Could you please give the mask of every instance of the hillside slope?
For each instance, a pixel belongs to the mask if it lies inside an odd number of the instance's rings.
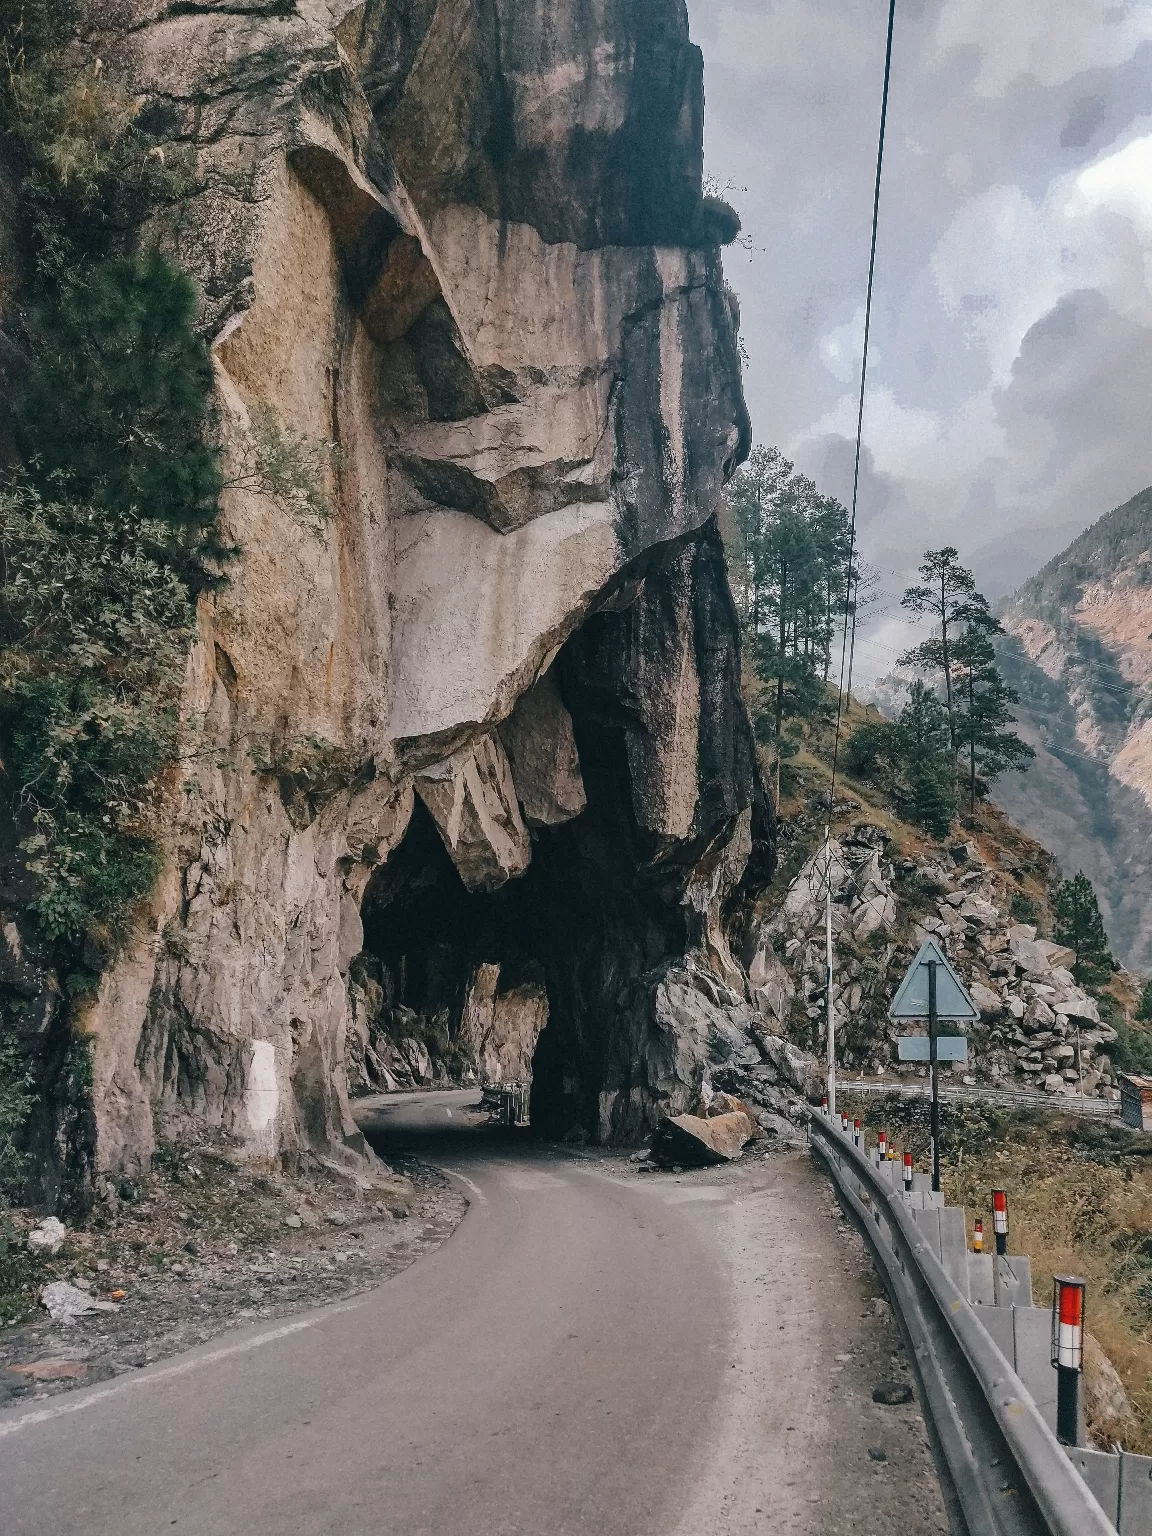
[[[1125,964],[1140,970],[1152,970],[1152,492],[1150,488],[1099,520],[1017,592],[1001,615],[1009,635],[1001,648],[1002,670],[1020,694],[1020,732],[1036,749],[1037,759],[1027,774],[1006,776],[997,785],[994,796],[1013,821],[1050,849],[1068,875],[1082,868],[1097,888],[1113,948]]]

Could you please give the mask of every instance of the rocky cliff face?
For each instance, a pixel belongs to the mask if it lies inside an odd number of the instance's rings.
[[[135,947],[109,971],[83,1023],[92,1043],[95,1156],[100,1171],[132,1171],[183,1124],[223,1126],[257,1157],[311,1147],[353,1158],[361,1147],[347,1108],[347,1074],[386,1082],[380,1022],[423,1071],[416,1022],[432,1021],[507,1076],[535,1057],[533,1118],[547,1130],[626,1138],[696,1099],[713,1024],[678,1000],[685,960],[739,1004],[746,983],[723,938],[723,913],[753,852],[763,864],[771,833],[740,693],[737,631],[714,519],[719,488],[749,447],[730,300],[718,248],[736,229],[730,209],[701,197],[702,70],[681,0],[541,7],[524,0],[372,0],[356,7],[103,6],[84,44],[166,139],[196,153],[188,194],[145,232],[195,275],[201,289],[230,471],[221,531],[240,551],[222,591],[202,598],[184,693],[186,756],[171,791],[166,869]],[[269,434],[299,444],[327,444],[323,516],[269,494],[250,468]]]
[[[1021,733],[1036,748],[1037,758],[1026,775],[1008,775],[996,785],[995,796],[1014,821],[1050,848],[1067,874],[1082,868],[1096,886],[1115,953],[1138,971],[1152,968],[1152,491],[1147,490],[1097,522],[1015,594],[1002,618],[1011,638],[1001,651],[1005,674],[1021,694]]]

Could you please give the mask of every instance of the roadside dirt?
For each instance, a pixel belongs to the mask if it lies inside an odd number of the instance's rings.
[[[0,1330],[0,1404],[41,1398],[143,1367],[254,1319],[278,1318],[376,1286],[444,1242],[464,1215],[468,1203],[438,1172],[418,1162],[398,1159],[368,1175],[351,1176],[317,1162],[294,1176],[238,1166],[223,1139],[189,1148],[164,1147],[153,1172],[137,1184],[125,1180],[111,1202],[99,1208],[87,1230],[69,1232],[58,1254],[33,1261],[24,1251],[25,1233],[37,1223],[30,1213],[14,1212],[11,1252],[20,1256],[22,1294],[5,1298],[33,1309],[27,1319]],[[44,1284],[64,1280],[108,1306],[65,1323],[53,1321],[38,1301]]]

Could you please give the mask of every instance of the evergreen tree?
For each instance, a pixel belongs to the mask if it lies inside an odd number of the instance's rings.
[[[1074,950],[1075,957],[1073,973],[1081,984],[1099,985],[1108,979],[1114,964],[1093,884],[1081,870],[1073,879],[1062,882],[1055,892],[1053,906],[1056,916],[1056,940]]]
[[[1148,979],[1143,988],[1136,1015],[1137,1019],[1143,1022],[1152,1022],[1152,978]]]
[[[850,581],[855,588],[860,572],[851,570],[851,544],[848,514],[838,500],[825,496],[775,448],[758,447],[727,489],[725,503],[731,580],[747,647],[759,679],[767,686],[770,704],[756,721],[758,739],[775,745],[778,779],[780,759],[790,753],[784,730],[791,719],[811,719],[826,707],[834,638]]]
[[[968,779],[969,814],[974,814],[977,797],[986,794],[991,780],[1006,771],[1025,768],[1034,757],[1034,750],[1006,727],[1015,722],[1009,707],[1018,701],[1018,695],[1004,681],[995,664],[995,651],[989,636],[990,626],[971,624],[956,642],[952,659],[957,698],[956,736]],[[993,620],[997,633],[1001,626]]]
[[[898,722],[900,755],[906,780],[910,814],[916,822],[938,838],[947,836],[956,809],[954,779],[947,713],[935,693],[917,679]]]
[[[217,452],[206,439],[212,378],[207,346],[195,330],[196,294],[191,280],[154,251],[143,258],[105,261],[68,286],[32,317],[29,329],[35,363],[16,405],[22,452],[42,489],[58,494],[62,486],[76,499],[113,511],[128,511],[195,535],[214,520],[221,483]]]
[[[953,689],[953,672],[955,644],[962,628],[994,630],[999,628],[985,600],[977,591],[972,573],[959,564],[958,550],[949,546],[927,551],[919,569],[923,584],[907,588],[901,605],[916,615],[931,615],[939,632],[901,655],[897,665],[941,672],[944,685],[949,735],[954,756],[957,750],[957,736]]]

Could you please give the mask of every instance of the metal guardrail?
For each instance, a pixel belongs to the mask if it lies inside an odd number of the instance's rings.
[[[530,1123],[529,1118],[531,1087],[526,1083],[507,1083],[503,1084],[487,1084],[482,1086],[481,1101],[483,1108],[497,1116],[500,1124],[511,1126],[526,1126]]]
[[[939,1091],[942,1100],[987,1102],[1006,1107],[1033,1107],[1090,1118],[1120,1118],[1121,1103],[1081,1095],[1053,1095],[1023,1090],[1012,1090],[946,1085],[942,1083]],[[928,1083],[880,1082],[840,1078],[838,1082],[839,1094],[864,1093],[889,1093],[911,1097],[930,1097],[931,1089]]]
[[[811,1140],[864,1233],[909,1337],[927,1419],[951,1481],[944,1495],[970,1536],[1114,1536],[1117,1531],[1042,1415],[1031,1394],[947,1269],[933,1246],[907,1198],[834,1123],[815,1113],[810,1119]],[[1139,1514],[1140,1525],[1121,1522],[1122,1536],[1148,1531]],[[924,1195],[922,1181],[919,1196],[922,1212],[928,1197],[938,1209],[941,1197]],[[943,1223],[937,1226],[940,1255],[944,1254]],[[1079,1465],[1097,1453],[1077,1451]],[[966,1247],[959,1251],[967,1267]]]

